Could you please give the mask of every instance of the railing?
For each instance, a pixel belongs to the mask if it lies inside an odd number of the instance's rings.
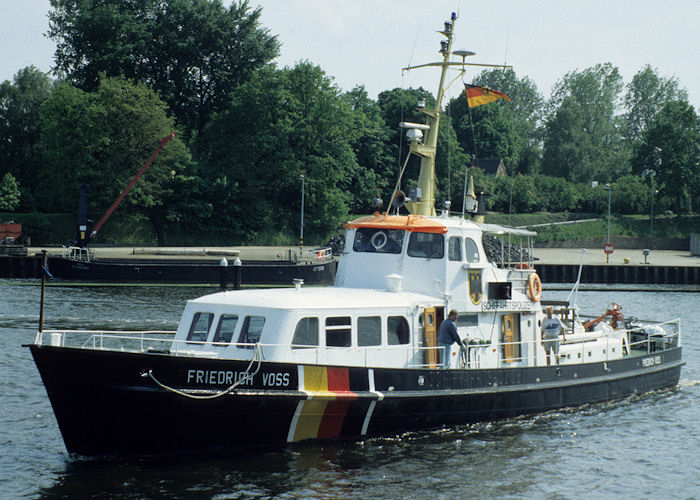
[[[86,248],[76,247],[72,246],[68,247],[62,246],[61,256],[68,259],[81,262],[90,262],[93,258],[93,252]]]
[[[307,262],[311,262],[324,263],[333,260],[333,255],[331,247],[317,249],[304,251],[302,255],[302,260]]]
[[[407,344],[387,346],[335,347],[324,347],[281,344],[257,344],[174,340],[175,331],[45,330],[36,334],[35,344],[41,345],[45,343],[52,346],[127,352],[156,353],[183,356],[240,359],[249,359],[250,347],[258,347],[263,359],[288,362],[329,365],[347,365],[365,367],[380,367],[439,368],[443,363],[425,363],[426,353],[430,351],[441,352],[442,346],[431,347],[411,346]],[[587,362],[586,352],[593,342],[605,341],[604,356],[597,355],[595,361],[607,361],[633,355],[642,355],[665,351],[679,346],[681,342],[680,319],[666,322],[643,324],[627,330],[617,330],[606,332],[586,332],[568,335],[567,340],[561,342],[560,353],[572,355],[580,353],[579,360],[565,359],[562,364],[582,364]],[[468,345],[468,355],[459,357],[458,367],[471,369],[482,368],[496,368],[520,366],[542,354],[537,341],[503,342]],[[621,345],[623,352],[612,354],[611,345]],[[477,362],[477,354],[482,354],[483,360]]]

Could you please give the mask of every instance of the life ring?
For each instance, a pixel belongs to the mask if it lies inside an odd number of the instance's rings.
[[[534,302],[539,302],[541,298],[542,290],[542,285],[541,280],[537,273],[531,273],[528,278],[528,295],[530,299]]]
[[[379,231],[371,237],[370,242],[375,250],[379,250],[383,248],[386,244],[388,242],[388,238],[387,234],[383,231]]]

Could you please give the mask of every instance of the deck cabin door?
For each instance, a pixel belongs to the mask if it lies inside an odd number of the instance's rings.
[[[502,332],[503,352],[503,358],[505,362],[515,362],[521,360],[521,343],[519,321],[520,321],[519,314],[504,314],[502,317]]]
[[[439,355],[437,347],[437,327],[436,308],[434,307],[423,309],[423,325],[424,347],[429,348],[424,350],[424,363],[430,367],[435,368],[439,366]]]

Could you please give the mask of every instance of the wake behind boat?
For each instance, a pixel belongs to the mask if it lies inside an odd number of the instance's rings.
[[[456,15],[443,28],[442,62],[429,64],[443,69],[435,109],[419,108],[427,120],[422,124],[403,123],[409,129],[410,153],[421,157],[420,197],[407,202],[411,215],[376,214],[348,222],[334,286],[310,289],[297,280],[294,288],[220,292],[188,301],[176,332],[125,332],[40,330],[30,348],[52,404],[68,451],[88,455],[117,454],[152,454],[281,445],[308,439],[353,438],[502,418],[603,401],[677,385],[682,364],[680,320],[656,323],[625,318],[619,305],[602,305],[598,317],[583,319],[574,303],[541,301],[542,285],[531,263],[533,232],[483,223],[474,190],[468,189],[466,216],[452,216],[447,208],[437,215],[434,206],[434,161],[446,68],[464,65],[465,52],[456,53],[463,61],[451,62],[453,32]],[[542,338],[543,327],[551,325],[542,305],[553,305],[552,317],[558,319],[564,335]],[[455,329],[460,343],[445,344],[440,327],[443,323]],[[497,240],[499,252],[488,251]]]

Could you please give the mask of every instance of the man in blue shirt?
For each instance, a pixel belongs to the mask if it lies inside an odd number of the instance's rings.
[[[448,313],[448,318],[442,321],[438,330],[437,339],[439,346],[442,347],[442,362],[443,368],[449,368],[450,360],[451,347],[453,343],[457,343],[461,348],[465,348],[458,334],[457,327],[455,322],[458,317],[457,311],[453,309]]]
[[[565,330],[559,318],[552,316],[553,310],[551,306],[550,306],[545,309],[547,317],[542,321],[541,328],[541,332],[542,344],[545,350],[547,358],[547,365],[550,366],[550,351],[553,351],[553,356],[558,366],[559,362],[559,336],[560,332],[564,335],[563,339],[565,342]]]

